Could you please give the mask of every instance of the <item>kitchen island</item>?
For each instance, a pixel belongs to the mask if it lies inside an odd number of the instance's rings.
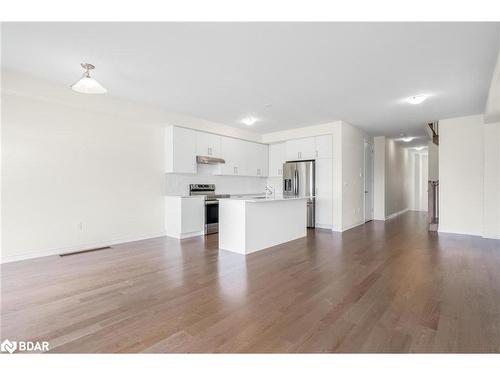
[[[290,198],[241,197],[241,198],[219,199],[219,248],[242,254],[247,254],[268,248],[286,242],[306,236],[306,209],[307,198],[296,197]]]

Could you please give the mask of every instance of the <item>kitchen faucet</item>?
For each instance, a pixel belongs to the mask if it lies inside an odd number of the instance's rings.
[[[272,195],[274,197],[275,192],[275,188],[273,186],[267,185],[266,184],[265,191],[265,196],[267,200],[268,196],[268,193]]]

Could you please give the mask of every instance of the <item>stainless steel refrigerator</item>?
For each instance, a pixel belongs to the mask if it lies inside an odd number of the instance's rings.
[[[315,161],[298,161],[296,162],[286,162],[283,166],[283,195],[287,197],[294,196],[303,197],[307,197],[307,227],[315,227]]]

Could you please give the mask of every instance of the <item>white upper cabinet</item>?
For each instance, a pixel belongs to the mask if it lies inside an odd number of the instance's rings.
[[[184,128],[172,126],[168,126],[165,130],[166,172],[169,173],[197,173],[196,154],[196,144],[194,141],[196,138],[196,131]]]
[[[169,125],[166,129],[166,173],[197,173],[196,155],[211,156],[225,159],[225,164],[221,164],[214,170],[214,174],[266,177],[268,176],[269,163],[268,158],[269,156],[268,145],[222,136],[201,132],[194,130]]]
[[[269,146],[264,144],[254,144],[257,160],[256,171],[256,175],[259,177],[267,177],[269,173],[268,174],[269,163],[268,165],[269,151]]]
[[[324,135],[320,136],[316,136],[315,139],[316,154],[315,157],[318,158],[332,158],[332,144],[333,140],[331,135]]]
[[[286,141],[286,157],[287,161],[300,160],[308,160],[315,159],[316,155],[316,151],[315,138],[313,137],[294,139]]]
[[[332,135],[321,135],[323,136],[310,137],[290,140],[286,141],[286,161],[303,160],[309,160],[321,158],[332,158]]]
[[[269,171],[268,173],[269,177],[281,177],[283,174],[283,164],[286,160],[286,146],[284,142],[280,143],[272,144],[269,145]]]
[[[221,165],[221,169],[220,170],[222,175],[239,175],[243,173],[244,156],[244,151],[242,145],[242,141],[237,139],[226,137],[221,137],[221,156],[225,161],[225,163]]]
[[[226,175],[253,176],[267,177],[268,173],[268,147],[267,145],[226,137],[221,137],[221,157],[225,160],[225,164],[221,164],[221,174]]]
[[[220,157],[221,155],[221,136],[213,134],[201,132],[196,132],[196,151],[197,155],[205,156]]]

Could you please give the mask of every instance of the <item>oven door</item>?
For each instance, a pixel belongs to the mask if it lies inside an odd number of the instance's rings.
[[[218,232],[219,210],[219,203],[216,199],[211,201],[205,201],[205,234],[210,234]]]

